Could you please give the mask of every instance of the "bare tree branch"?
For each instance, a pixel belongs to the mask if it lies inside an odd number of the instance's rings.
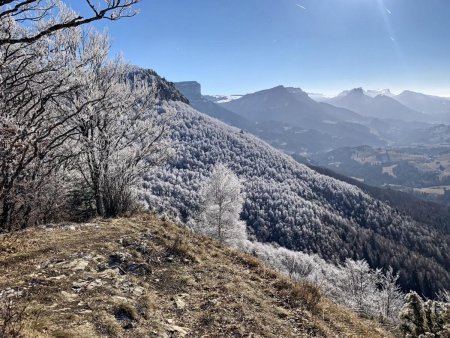
[[[137,12],[132,7],[140,1],[138,0],[107,0],[105,6],[96,5],[90,0],[85,0],[86,6],[90,11],[90,15],[83,16],[77,15],[70,17],[51,15],[59,10],[56,1],[30,0],[4,0],[0,2],[0,45],[10,44],[31,43],[60,30],[69,28],[73,28],[103,19],[112,20],[117,20],[121,18],[134,16]],[[12,36],[3,32],[2,35],[1,23],[9,17],[14,17],[16,22],[41,20],[50,15],[54,20],[49,20],[49,24],[42,28],[28,29],[23,35],[17,36]]]

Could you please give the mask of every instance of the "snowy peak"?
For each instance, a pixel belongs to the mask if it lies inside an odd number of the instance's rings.
[[[373,98],[380,95],[391,97],[395,96],[394,95],[390,90],[391,89],[386,89],[376,90],[370,89],[366,90],[361,87],[360,87],[349,90],[345,90],[338,95],[337,97],[341,97],[349,95],[360,96],[368,96]]]
[[[394,95],[390,90],[391,89],[382,89],[380,90],[366,90],[365,93],[367,96],[374,97],[381,95],[391,97],[395,96]]]
[[[299,100],[303,101],[303,100],[307,101],[312,100],[308,93],[304,92],[301,88],[289,87],[286,88],[286,89]]]
[[[204,95],[205,98],[215,103],[219,103],[217,104],[230,102],[232,101],[240,98],[244,95]]]
[[[359,88],[355,88],[349,91],[348,95],[359,96],[365,95],[365,93],[362,87],[357,87]]]

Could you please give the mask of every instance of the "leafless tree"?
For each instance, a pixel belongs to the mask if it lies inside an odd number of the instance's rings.
[[[240,220],[240,214],[244,201],[242,191],[241,183],[236,175],[229,169],[222,164],[218,163],[214,167],[211,177],[204,185],[200,192],[201,198],[203,202],[203,210],[200,217],[201,219],[198,225],[199,231],[219,240],[220,242],[233,244],[246,239],[246,224]]]
[[[62,191],[69,170],[87,151],[81,145],[85,140],[80,123],[80,117],[91,116],[86,111],[107,111],[123,125],[126,120],[132,120],[122,134],[110,139],[115,145],[106,147],[107,151],[117,151],[107,155],[109,160],[115,155],[114,164],[121,163],[122,171],[115,165],[115,176],[125,177],[126,169],[132,167],[136,171],[151,160],[144,148],[150,146],[141,139],[137,126],[148,125],[151,118],[141,122],[135,111],[149,111],[150,103],[145,100],[145,88],[137,83],[133,85],[125,78],[124,67],[106,63],[109,46],[108,40],[100,34],[83,30],[79,26],[100,19],[116,20],[122,17],[133,16],[136,12],[133,7],[139,0],[107,0],[101,5],[89,0],[84,1],[91,14],[85,17],[77,14],[58,0],[18,0],[10,1],[0,1],[0,226],[0,230],[10,230],[15,227],[32,225],[44,220],[51,210],[57,210],[64,196],[55,193]],[[121,162],[117,155],[139,142],[142,147],[142,152],[136,152],[132,162]],[[102,191],[125,190],[115,185],[118,181],[111,179],[104,182]],[[155,136],[153,146],[167,134],[165,129]],[[121,181],[123,185],[134,183],[129,179]],[[131,115],[125,117],[128,108]],[[100,81],[93,85],[90,80]],[[105,214],[100,207],[100,214]]]
[[[83,16],[72,11],[67,11],[62,3],[57,0],[0,0],[0,46],[5,45],[31,43],[51,34],[64,29],[77,27],[85,24],[103,19],[112,20],[117,20],[121,18],[133,16],[138,12],[132,7],[140,1],[138,0],[111,0],[101,1],[85,0],[80,2],[84,4],[86,8],[87,15]],[[23,24],[22,29],[18,30],[12,28],[18,24]],[[36,25],[29,23],[39,23]]]

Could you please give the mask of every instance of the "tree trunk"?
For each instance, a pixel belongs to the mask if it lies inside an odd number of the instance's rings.
[[[11,203],[7,201],[7,197],[6,196],[4,202],[3,200],[2,213],[0,219],[0,225],[1,229],[9,231],[13,230],[12,229],[11,217],[12,207],[13,207]]]

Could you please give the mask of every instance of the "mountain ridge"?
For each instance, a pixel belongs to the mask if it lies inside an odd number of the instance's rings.
[[[367,95],[362,88],[355,88],[347,92],[343,92],[334,98],[324,101],[330,104],[349,109],[357,112],[367,117],[398,120],[413,121],[425,121],[427,120],[425,115],[403,105],[393,97],[382,95],[378,95],[374,97]]]

